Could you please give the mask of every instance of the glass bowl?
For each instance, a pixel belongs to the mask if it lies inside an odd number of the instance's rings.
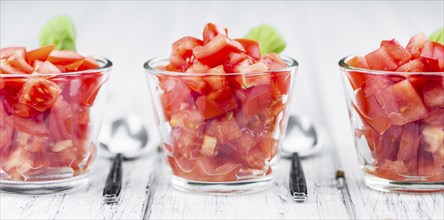
[[[95,57],[100,67],[96,69],[65,73],[45,74],[0,74],[0,191],[19,194],[47,194],[77,189],[88,184],[88,171],[95,158],[97,140],[105,98],[99,94],[108,78],[112,63],[107,58]]]
[[[216,193],[236,193],[261,190],[270,185],[273,171],[277,163],[280,146],[285,133],[291,97],[291,92],[298,64],[295,60],[289,57],[282,57],[289,67],[283,69],[257,73],[193,73],[171,72],[157,69],[169,62],[168,56],[149,60],[144,65],[147,80],[150,90],[156,121],[162,138],[162,150],[166,160],[173,174],[171,182],[173,187],[185,191]]]
[[[354,68],[346,63],[355,56],[349,56],[340,60],[339,64],[345,90],[351,125],[353,132],[356,149],[361,167],[364,173],[364,181],[369,187],[384,191],[427,192],[444,190],[444,72],[396,72],[382,71]]]

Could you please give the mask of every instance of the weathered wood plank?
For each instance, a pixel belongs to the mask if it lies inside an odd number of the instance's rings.
[[[98,158],[90,176],[90,185],[86,188],[72,193],[43,196],[20,196],[1,194],[0,199],[0,219],[11,219],[15,218],[22,219],[47,218],[54,219],[129,219],[141,219],[145,210],[146,200],[146,186],[149,180],[151,170],[153,166],[152,154],[151,156],[134,161],[125,161],[123,165],[124,172],[121,196],[119,203],[114,205],[107,205],[102,202],[101,197],[104,184],[107,174],[112,162],[102,158]]]
[[[172,188],[169,184],[170,175],[165,175],[161,176],[158,188],[154,196],[154,201],[151,208],[152,212],[150,218],[157,219],[182,218],[186,219],[199,218],[207,219],[209,218],[224,219],[237,218],[241,219],[250,218],[261,218],[265,219],[276,218],[295,218],[308,219],[331,218],[343,219],[348,218],[346,208],[341,201],[342,196],[340,191],[336,189],[335,174],[335,167],[327,148],[323,153],[315,157],[306,159],[302,162],[304,167],[308,186],[309,200],[303,203],[294,202],[290,196],[288,189],[288,178],[290,162],[287,160],[281,160],[278,169],[275,174],[275,181],[271,187],[264,191],[250,194],[238,195],[220,196],[195,194],[180,192]]]

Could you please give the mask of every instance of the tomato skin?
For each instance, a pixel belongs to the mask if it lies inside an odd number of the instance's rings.
[[[245,50],[240,43],[230,39],[223,35],[220,34],[215,37],[207,44],[203,46],[198,46],[193,49],[193,53],[196,59],[210,67],[214,67],[222,64],[222,61],[232,52],[245,52]]]
[[[243,38],[237,38],[239,39],[235,39],[235,41],[239,42],[245,50],[248,55],[253,58],[257,60],[261,59],[261,56],[259,44],[257,41]]]
[[[60,64],[64,65],[72,63],[83,59],[85,58],[74,51],[62,50],[53,50],[49,55],[47,59],[47,60],[53,64]]]
[[[218,116],[235,109],[239,106],[234,98],[232,90],[228,88],[223,88],[225,89],[218,90],[211,93],[206,96],[201,96],[197,98],[196,103],[197,107],[204,117],[206,119],[212,118]]]
[[[227,28],[217,25],[213,23],[209,23],[205,25],[203,32],[203,42],[205,46],[208,42],[209,42],[215,37],[220,34],[226,36],[228,36],[228,32]]]
[[[172,47],[173,49],[170,58],[170,65],[171,65],[181,71],[185,71],[193,62],[194,57],[193,56],[193,52],[192,52],[195,47],[202,46],[203,44],[204,43],[200,40],[193,37],[184,37],[178,40],[179,41],[174,42]]]
[[[426,42],[428,41],[427,37],[423,32],[412,37],[406,47],[407,50],[411,55],[413,59],[419,58]]]
[[[53,45],[48,45],[46,46],[29,51],[28,51],[27,55],[29,64],[32,65],[33,65],[35,60],[45,61],[48,57],[51,52],[55,49],[55,46]]]
[[[38,66],[34,69],[38,72],[49,74],[54,73],[61,73],[62,71],[50,62],[48,61],[46,61],[42,63],[37,65]]]
[[[370,69],[376,70],[391,71],[396,69],[397,65],[395,61],[389,54],[385,47],[381,47],[376,50],[370,53],[365,56],[367,63]]]
[[[389,54],[397,64],[398,66],[402,65],[410,60],[411,56],[409,52],[403,47],[400,44],[397,40],[393,39],[389,41],[388,40],[384,41],[381,42],[381,47],[384,47],[387,51]]]

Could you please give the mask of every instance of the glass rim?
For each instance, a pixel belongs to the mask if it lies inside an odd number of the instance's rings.
[[[64,72],[56,73],[37,73],[27,74],[19,73],[20,74],[13,73],[9,74],[2,73],[0,74],[0,78],[22,78],[43,77],[51,77],[68,76],[83,75],[101,72],[105,73],[109,71],[112,68],[113,64],[110,60],[102,56],[98,56],[94,55],[93,57],[100,63],[104,64],[98,68],[94,69],[85,70],[72,72],[68,72],[62,73]]]
[[[279,55],[289,66],[284,68],[273,70],[266,71],[262,72],[237,73],[195,73],[179,72],[163,70],[156,68],[154,64],[157,64],[162,62],[169,61],[169,56],[165,56],[155,57],[150,59],[144,63],[143,67],[146,72],[153,73],[156,75],[182,76],[232,76],[248,74],[251,75],[261,75],[265,73],[269,73],[286,72],[295,70],[299,67],[299,63],[295,59],[285,55]]]
[[[349,59],[354,57],[357,56],[365,54],[366,53],[354,53],[356,54],[351,54],[341,59],[340,60],[338,64],[341,70],[346,71],[350,71],[363,72],[368,74],[379,75],[396,75],[400,76],[413,75],[425,75],[444,76],[444,72],[405,72],[393,71],[375,70],[360,68],[351,66],[346,63]]]

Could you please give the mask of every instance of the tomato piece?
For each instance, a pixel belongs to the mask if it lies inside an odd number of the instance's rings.
[[[401,45],[400,44],[397,40],[393,39],[391,40],[386,40],[382,41],[380,46],[385,48],[389,54],[397,64],[399,66],[400,66],[409,61],[411,57],[410,53]]]
[[[33,72],[33,70],[32,66],[28,64],[27,59],[28,61],[26,50],[24,47],[10,47],[8,48],[4,48],[0,50],[0,55],[2,62],[1,67],[2,65],[2,72],[9,73],[25,73],[29,74]],[[12,68],[8,68],[8,66],[14,67]]]
[[[99,68],[100,66],[96,59],[92,56],[87,56],[83,61],[81,67],[80,65],[79,70],[86,70]]]
[[[37,63],[36,67],[36,71],[40,73],[44,73],[48,74],[55,73],[61,73],[62,71],[50,62],[48,61],[46,61],[42,63],[41,64],[36,62]]]
[[[428,113],[427,117],[423,118],[422,121],[427,124],[432,125],[444,125],[444,109],[436,109],[438,110],[433,110]]]
[[[401,72],[426,72],[428,71],[428,67],[425,61],[425,59],[419,58],[417,59],[416,59],[406,63],[403,65],[397,68],[396,71]]]
[[[43,112],[50,108],[59,96],[61,92],[61,90],[58,85],[51,81],[41,77],[39,78],[32,78],[27,81],[23,86],[18,95],[20,103],[28,105],[32,107],[38,111]]]
[[[170,57],[170,64],[179,70],[184,71],[193,63],[193,52],[192,52],[195,47],[202,46],[203,42],[200,40],[193,37],[184,37],[173,43],[171,56]]]
[[[196,59],[210,67],[214,67],[222,64],[228,55],[232,52],[245,52],[245,50],[240,43],[230,39],[223,35],[220,34],[215,37],[207,44],[203,46],[198,46],[193,49],[193,53]]]
[[[223,63],[223,65],[225,72],[230,73],[234,73],[235,71],[235,67],[240,63],[246,60],[248,60],[249,64],[253,64],[254,62],[252,58],[245,54],[233,52],[229,54]]]
[[[228,32],[227,28],[217,25],[213,23],[209,23],[204,26],[203,35],[203,42],[205,46],[208,42],[209,42],[215,37],[220,34],[226,36],[228,36]]]
[[[56,65],[57,64],[66,65],[84,59],[84,57],[80,55],[76,52],[75,51],[63,50],[53,50],[49,55],[47,59],[50,62]]]
[[[214,119],[210,121],[206,127],[207,133],[207,134],[211,136],[215,136],[217,139],[221,144],[225,144],[236,138],[240,137],[242,134],[240,128],[235,120],[232,112],[228,112],[224,117],[218,119]]]
[[[246,100],[244,104],[244,109],[247,116],[251,116],[259,114],[264,111],[264,110],[270,106],[272,99],[269,86],[255,86],[253,87],[247,91],[247,95]]]
[[[194,108],[189,107],[185,109],[176,111],[175,113],[171,115],[171,118],[169,122],[172,127],[177,127],[186,129],[192,131],[197,129],[202,125],[204,124],[204,118],[200,111],[196,109],[197,108],[193,106]]]
[[[43,61],[47,60],[47,59],[49,55],[55,48],[55,46],[53,45],[48,45],[29,51],[28,51],[27,55],[29,64],[32,65],[33,65],[36,60]]]
[[[402,160],[406,164],[415,159],[416,161],[421,139],[421,135],[420,130],[421,128],[419,123],[412,122],[407,124],[403,126],[403,130],[400,138],[398,155],[397,156],[398,160]]]
[[[444,126],[426,125],[423,129],[421,133],[422,135],[422,139],[424,140],[425,144],[426,145],[424,149],[429,152],[435,154],[439,149],[444,147]]]
[[[235,41],[239,42],[245,50],[248,55],[257,60],[261,59],[261,56],[259,44],[257,41],[249,39],[241,38],[237,38],[239,39],[235,39]]]
[[[1,59],[0,62],[0,72],[3,74],[11,74],[15,73],[20,74],[26,74],[26,72],[20,69],[14,67],[9,64],[5,59]]]
[[[42,121],[35,119],[24,118],[16,115],[11,115],[5,122],[16,129],[16,130],[20,131],[34,135],[40,135],[45,136],[49,134],[49,131],[44,121]]]
[[[236,174],[241,167],[241,165],[228,159],[207,157],[205,156],[200,156],[196,162],[197,167],[201,174],[195,177],[196,180],[204,181],[219,182],[223,182],[234,181],[237,179]]]
[[[444,108],[444,86],[441,81],[442,80],[436,81],[432,81],[434,80],[427,78],[429,79],[427,84],[426,84],[422,87],[423,100],[425,105],[430,108],[437,108],[441,107]]]
[[[212,92],[207,95],[203,95],[196,99],[196,103],[197,107],[201,112],[204,116],[205,120],[206,119],[212,118],[233,110],[238,107],[236,100],[232,91],[230,88],[223,88],[223,89]]]
[[[174,157],[179,157],[177,158],[183,157],[184,159],[191,160],[195,159],[199,152],[201,146],[202,140],[202,136],[203,128],[199,129],[200,130],[188,131],[188,130],[176,127],[177,128],[173,128],[170,135],[173,146],[172,150]],[[180,155],[180,157],[177,156]]]
[[[84,61],[84,59],[82,59],[71,63],[64,66],[66,71],[69,72],[73,72],[79,70],[79,69],[82,65]]]
[[[384,134],[380,135],[376,141],[374,155],[375,153],[375,158],[377,161],[377,163],[382,163],[386,160],[396,160],[397,155],[399,150],[398,139],[403,131],[401,126],[391,126]]]
[[[398,66],[394,59],[393,59],[385,48],[386,47],[381,47],[376,50],[370,53],[365,56],[367,63],[370,69],[375,70],[391,71],[396,69]]]
[[[61,95],[50,109],[48,116],[48,127],[51,132],[50,136],[53,140],[58,141],[69,139],[71,139],[72,135],[72,124],[73,126],[72,117],[72,110],[70,105],[65,101]]]
[[[197,61],[190,66],[188,68],[185,72],[190,73],[203,73],[210,69],[209,67]]]
[[[218,144],[217,138],[209,135],[204,135],[203,138],[200,152],[204,155],[210,157],[212,157],[217,156],[218,152],[217,150]]]
[[[444,46],[439,43],[433,42],[426,42],[424,45],[423,49],[420,56],[424,59],[428,66],[431,72],[432,71],[436,71],[440,72],[444,71]]]
[[[408,174],[408,169],[406,165],[401,161],[395,160],[394,161],[390,160],[385,160],[378,165],[376,169],[378,171],[374,174],[380,177],[391,180],[401,180],[405,179],[404,175]]]
[[[426,42],[428,41],[427,37],[423,32],[412,37],[409,42],[407,46],[406,45],[406,50],[410,53],[413,59],[419,58]]]
[[[250,151],[253,147],[254,148],[257,143],[257,138],[248,131],[246,130],[244,130],[241,136],[230,141],[228,144],[232,149],[238,153],[243,155]]]
[[[289,66],[288,65],[278,54],[274,53],[269,53],[262,56],[261,61],[261,62],[265,63],[270,71],[273,70],[280,70],[285,68]]]
[[[421,100],[421,99],[410,82],[408,80],[404,80],[393,85],[378,91],[375,94],[376,99],[386,114],[391,120],[394,125],[402,125],[414,121],[421,119],[427,116],[427,111]]]

